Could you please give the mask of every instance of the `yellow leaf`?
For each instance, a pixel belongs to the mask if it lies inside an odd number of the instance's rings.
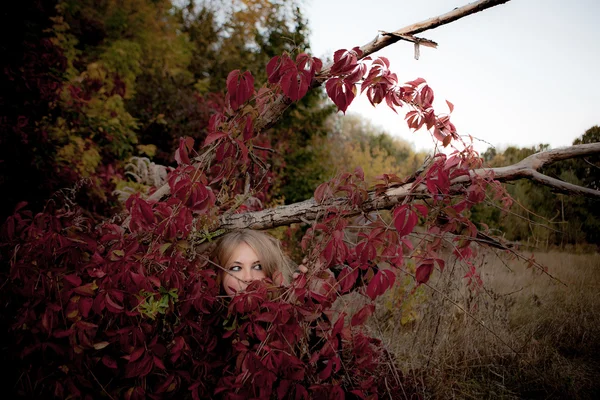
[[[93,345],[94,349],[99,350],[104,348],[108,346],[110,343],[106,341],[102,341],[104,342],[100,342],[96,343]]]
[[[160,253],[163,254],[166,252],[171,245],[173,243],[164,243],[164,244],[160,246]]]

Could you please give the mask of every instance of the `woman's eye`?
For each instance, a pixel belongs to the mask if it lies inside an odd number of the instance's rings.
[[[261,264],[257,264],[252,267],[255,270],[262,270],[262,266]]]
[[[229,267],[229,271],[236,272],[240,271],[241,269],[241,267],[237,265],[236,265]]]

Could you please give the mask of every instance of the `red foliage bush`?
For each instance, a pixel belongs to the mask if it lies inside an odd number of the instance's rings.
[[[368,336],[361,328],[375,309],[374,300],[395,284],[395,270],[403,267],[405,252],[414,246],[407,238],[420,220],[433,240],[423,242],[417,261],[416,281],[426,283],[435,264],[444,269],[439,253],[444,232],[462,233],[455,254],[467,259],[471,252],[465,251],[478,231],[463,212],[481,200],[489,181],[478,177],[467,191],[450,195],[449,181],[479,164],[475,153],[468,149],[449,158],[439,154],[426,172],[415,180],[412,186],[426,185],[431,199],[422,205],[401,204],[394,211],[391,223],[378,218],[368,224],[369,233],[361,233],[353,245],[344,240],[345,210],[358,209],[370,198],[361,170],[344,174],[318,188],[314,198],[325,205],[333,196],[346,198],[346,206],[332,208],[304,235],[303,246],[310,259],[321,261],[309,280],[304,275],[285,288],[269,282],[252,282],[247,291],[228,300],[220,297],[214,270],[197,245],[218,233],[219,218],[231,213],[257,209],[269,186],[268,171],[261,158],[264,149],[253,149],[259,138],[252,124],[281,92],[297,101],[320,68],[320,61],[301,54],[294,62],[287,56],[270,63],[269,84],[257,94],[247,73],[235,72],[228,80],[228,105],[224,112],[212,116],[201,154],[195,154],[193,140],[182,139],[176,156],[179,166],[168,175],[170,196],[154,201],[134,194],[126,201],[126,212],[108,221],[93,221],[66,195],[49,203],[44,211],[33,215],[21,204],[3,226],[0,253],[6,279],[0,294],[4,310],[2,323],[8,330],[7,351],[15,380],[15,394],[22,397],[93,398],[214,398],[349,398],[372,399],[395,392],[410,396],[410,386],[377,339]],[[426,125],[444,139],[457,137],[453,126],[445,116],[437,118],[431,107],[432,92],[421,79],[400,86],[386,59],[374,63],[370,72],[356,51],[337,53],[331,77],[353,87],[367,75],[362,87],[374,104],[384,99],[393,108],[406,103],[414,108],[408,124],[416,128]],[[360,292],[371,301],[352,316],[333,308],[335,299],[350,292]],[[342,111],[349,101],[348,92],[332,90],[334,101]],[[400,179],[386,175],[376,190],[381,191]],[[334,278],[324,270],[337,265],[343,266]]]

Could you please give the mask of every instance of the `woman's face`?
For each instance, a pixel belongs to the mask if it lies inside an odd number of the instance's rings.
[[[254,250],[246,243],[242,241],[235,249],[228,262],[224,267],[222,282],[223,288],[228,295],[232,295],[239,291],[245,290],[249,283],[255,280],[259,280],[267,278],[259,259]]]

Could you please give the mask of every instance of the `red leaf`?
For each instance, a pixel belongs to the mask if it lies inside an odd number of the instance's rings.
[[[76,287],[80,286],[82,282],[81,278],[75,274],[69,274],[71,275],[67,275],[63,276],[63,279],[73,286]]]
[[[338,282],[340,286],[340,292],[345,293],[349,292],[354,286],[358,277],[359,273],[357,268],[345,267],[341,272],[338,277]]]
[[[334,336],[342,332],[344,325],[346,315],[345,313],[341,313],[334,325],[334,326],[332,330],[331,335]]]
[[[447,147],[450,143],[452,139],[452,136],[450,135],[446,135],[443,139],[442,143],[443,147]]]
[[[418,110],[408,111],[405,117],[406,118],[408,127],[415,130],[419,130],[422,126],[424,122],[424,119],[421,113],[422,112],[416,111]]]
[[[183,164],[188,165],[190,164],[190,160],[188,156],[189,152],[193,149],[194,139],[190,137],[181,137],[178,149],[175,154],[175,159],[179,166]]]
[[[442,259],[437,258],[433,260],[437,263],[440,270],[443,271],[445,266],[445,261]]]
[[[225,132],[220,131],[218,132],[213,132],[208,135],[205,139],[204,144],[203,142],[203,147],[208,145],[219,139],[227,136],[227,133]]]
[[[354,70],[357,65],[358,61],[358,57],[363,53],[357,46],[351,50],[342,49],[338,50],[334,53],[334,63],[331,68],[331,73],[334,75],[348,74],[350,72]]]
[[[345,400],[345,394],[343,389],[338,385],[334,386],[333,386],[329,395],[329,399],[334,400]]]
[[[362,167],[360,166],[359,166],[355,168],[354,173],[355,175],[359,180],[364,181],[364,171]]]
[[[296,62],[298,69],[310,72],[312,78],[316,73],[321,72],[322,65],[322,61],[318,58],[312,57],[305,53],[300,53],[296,58]]]
[[[107,355],[102,356],[102,360],[103,364],[109,368],[113,369],[117,369],[118,367],[117,362],[111,357]]]
[[[25,201],[20,201],[15,207],[13,213],[15,213],[15,214],[20,210],[25,207],[28,203]]]
[[[162,361],[157,357],[155,355],[153,358],[154,365],[159,368],[163,370],[166,370],[166,368]]]
[[[235,143],[236,142],[241,153],[241,158],[240,158],[243,163],[247,163],[248,161],[248,154],[249,152],[247,147],[243,142],[238,139],[235,139]]]
[[[359,259],[361,263],[365,264],[369,261],[374,259],[377,255],[377,251],[375,246],[373,243],[364,241],[359,243],[356,247],[356,252]]]
[[[285,69],[290,67],[290,62],[293,66],[293,62],[287,53],[285,53],[281,56],[276,56],[271,59],[268,63],[266,67],[268,78],[269,83],[274,84],[278,83],[280,81],[282,74],[285,70]]]
[[[423,83],[427,82],[422,78],[418,78],[413,81],[410,81],[406,83],[411,86],[416,88],[417,87]]]
[[[105,307],[106,307],[105,294],[103,293],[99,293],[94,300],[93,307],[94,312],[97,314],[101,314]]]
[[[328,360],[328,361],[324,369],[318,374],[319,378],[319,379],[324,380],[328,379],[331,376],[333,364],[332,360]]]
[[[296,68],[292,69],[290,68],[284,73],[280,81],[281,88],[285,95],[289,97],[293,101],[297,101],[307,94],[312,77],[308,71],[298,71]]]
[[[347,75],[344,77],[344,81],[345,81],[350,84],[354,84],[357,83],[362,80],[367,70],[367,66],[366,65],[361,63],[361,64],[356,65],[354,69]]]
[[[178,336],[173,339],[173,345],[170,349],[171,353],[175,353],[179,352],[183,350],[186,344],[184,338],[180,336]]]
[[[354,99],[356,90],[355,85],[348,82],[340,78],[335,77],[330,79],[326,82],[326,90],[328,95],[341,112],[345,113],[348,107]]]
[[[401,237],[405,236],[412,232],[418,221],[417,214],[407,205],[402,205],[394,210],[394,224],[400,236]]]
[[[252,75],[249,71],[246,71],[242,74],[240,70],[234,70],[229,73],[226,81],[227,89],[227,96],[230,106],[234,111],[251,98],[254,93],[254,79]]]
[[[123,311],[124,307],[114,302],[108,294],[107,293],[105,297],[106,305],[107,309],[112,312],[114,313],[118,313],[122,311]]]
[[[453,112],[454,108],[453,102],[452,104],[450,101],[446,100],[446,102],[449,108],[451,114]]]
[[[353,326],[362,325],[375,310],[375,306],[372,304],[368,304],[363,307],[352,317],[351,321],[351,325]]]
[[[166,379],[159,385],[155,388],[155,393],[159,393],[170,392],[177,388],[178,384],[175,380],[175,376],[173,375],[168,375]]]
[[[385,98],[387,104],[393,111],[397,113],[396,107],[401,107],[404,103],[403,98],[403,88],[395,86],[397,87],[391,87],[388,91]]]
[[[283,399],[287,398],[286,394],[287,395],[289,391],[291,385],[291,381],[287,379],[282,379],[284,380],[281,380],[277,389],[277,398],[279,399]]]
[[[421,89],[421,93],[420,99],[421,97],[421,103],[422,107],[426,109],[431,107],[434,100],[434,94],[432,89],[427,85],[426,85]]]
[[[395,275],[392,271],[388,270],[379,270],[371,280],[367,287],[366,294],[373,300],[377,297],[383,294],[388,288],[392,286],[395,280]]]
[[[140,358],[144,353],[145,351],[144,347],[139,347],[128,356],[123,357],[126,358],[130,363],[134,362]]]
[[[319,185],[315,191],[314,196],[316,202],[320,204],[321,204],[325,201],[333,197],[333,193],[328,183],[327,182]]]
[[[426,218],[428,214],[428,207],[422,204],[417,204],[412,206],[414,206],[414,207],[422,216]]]
[[[355,394],[354,395],[363,400],[367,398],[365,396],[363,392],[364,391],[358,390],[353,390],[349,393]]]
[[[432,261],[433,260],[425,260],[417,267],[416,272],[416,279],[419,284],[426,283],[429,279],[433,270],[434,265]]]
[[[152,370],[154,363],[153,365],[153,360],[151,355],[147,354],[142,360],[138,362],[139,366],[137,368],[139,372],[139,373],[135,375],[139,375],[141,377],[143,377],[149,374]],[[134,376],[129,376],[132,377]]]
[[[247,141],[252,138],[253,132],[253,120],[251,116],[252,115],[247,115],[246,122],[243,133],[243,137],[244,141]]]
[[[302,53],[297,56],[295,64],[290,58],[272,61],[275,63],[267,66],[269,76],[273,76],[271,83],[279,83],[284,94],[289,97],[292,101],[296,101],[305,96],[310,86],[312,80],[316,72],[322,67],[322,63],[319,59],[311,57],[304,53]]]
[[[296,384],[295,389],[296,391],[295,400],[299,400],[304,399],[304,400],[309,399],[309,395],[308,392],[305,387],[300,384]]]
[[[89,297],[88,297],[81,299],[79,303],[79,310],[81,315],[85,318],[87,318],[92,307],[93,303],[93,299]]]

